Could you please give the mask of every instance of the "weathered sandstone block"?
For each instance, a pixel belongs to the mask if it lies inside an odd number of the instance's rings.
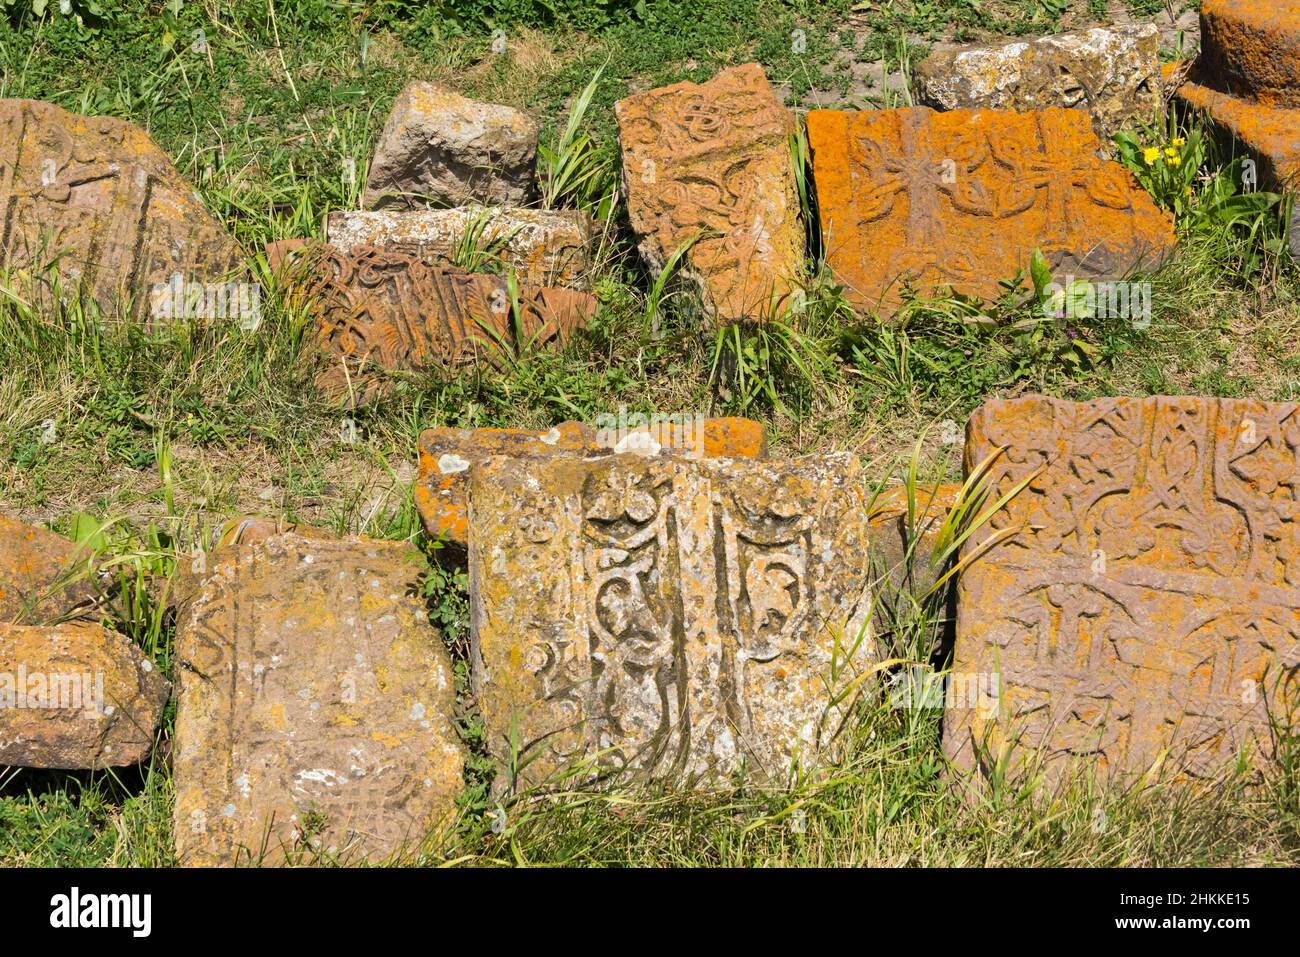
[[[1203,0],[1201,7],[1201,50],[1197,69],[1223,91],[1258,103],[1263,106],[1300,109],[1300,0]]]
[[[450,719],[454,702],[453,675],[438,631],[430,625],[417,587],[423,563],[409,544],[358,539],[321,541],[284,533],[238,549],[217,564],[179,624],[177,654],[181,684],[174,751],[176,846],[181,863],[210,865],[291,860],[317,852],[346,861],[385,860],[400,851],[412,851],[451,819],[462,781],[463,753]]]
[[[761,423],[734,417],[706,419],[700,418],[685,422],[670,422],[636,426],[628,430],[596,427],[570,421],[546,431],[483,428],[470,430],[447,428],[426,429],[419,437],[419,476],[413,491],[416,505],[428,533],[465,548],[468,543],[469,523],[467,497],[470,466],[497,456],[540,459],[589,457],[629,451],[655,455],[664,450],[679,455],[716,458],[762,458],[766,448],[765,429]]]
[[[878,570],[889,584],[892,597],[905,590],[918,600],[933,587],[945,569],[933,560],[941,544],[940,532],[950,512],[960,499],[961,486],[955,483],[917,488],[911,507],[914,511],[909,515],[908,489],[901,487],[886,489],[871,503],[869,520],[874,549],[878,559]],[[878,611],[887,612],[878,602]]]
[[[966,46],[937,51],[917,66],[916,82],[920,103],[940,109],[1007,109],[1025,112],[1053,107],[1084,109],[1091,115],[1095,131],[1106,149],[1115,133],[1127,127],[1152,122],[1163,110],[1159,55],[1160,35],[1154,23],[1109,29],[1101,28],[991,46]]]
[[[679,248],[693,241],[682,265],[682,276],[697,286],[720,326],[742,320],[763,320],[788,304],[801,276],[805,254],[789,141],[795,130],[794,118],[778,101],[760,66],[752,64],[725,70],[707,84],[680,83],[628,97],[614,105],[618,122],[630,222],[640,238],[640,252],[656,274]]]
[[[595,312],[599,304],[591,294],[549,287],[521,287],[519,295],[517,323],[507,281],[499,276],[428,267],[413,255],[362,247],[347,255],[324,244],[309,244],[295,240],[272,244],[266,252],[274,270],[292,285],[318,319],[318,334],[327,352],[356,363],[371,362],[386,369],[415,369],[499,360],[501,347],[531,348],[564,341]]]
[[[453,209],[432,209],[412,211],[333,211],[328,218],[328,243],[345,253],[369,247],[408,254],[433,267],[455,266],[456,254],[469,237],[477,237],[476,245],[488,261],[514,270],[521,283],[587,289],[592,228],[589,216],[577,211],[553,211],[491,207],[461,207]]]
[[[428,82],[414,80],[403,89],[394,104],[375,151],[362,203],[368,209],[419,209],[431,204],[457,206],[479,202],[521,206],[536,198],[535,177],[538,125],[524,113],[509,107],[475,101]]]
[[[137,126],[115,118],[81,116],[40,100],[0,100],[0,268],[25,271],[29,278],[55,263],[65,289],[83,289],[108,314],[142,318],[150,312],[152,286],[166,284],[178,273],[185,282],[219,282],[241,264],[241,250],[149,136]]]
[[[95,595],[89,567],[90,553],[73,542],[53,532],[0,515],[0,623],[44,624],[65,614],[76,606],[90,602]]]
[[[777,463],[626,454],[591,460],[492,459],[471,471],[470,561],[473,678],[492,754],[509,760],[512,730],[516,728],[527,780],[540,781],[568,762],[591,758],[600,768],[626,768],[643,777],[726,775],[744,766],[756,776],[783,783],[792,767],[810,767],[843,718],[831,695],[849,683],[870,656],[867,522],[853,456],[835,455]]]
[[[170,693],[169,685],[139,648],[123,636],[90,622],[72,622],[51,626],[0,625],[0,766],[64,769],[94,769],[135,765],[148,757]]]
[[[989,110],[936,112],[921,107],[867,112],[815,110],[807,118],[823,238],[828,261],[857,308],[893,313],[906,279],[921,295],[943,286],[974,297],[995,298],[1004,291],[999,283],[1027,269],[1034,249],[1041,249],[1055,271],[1088,279],[1119,278],[1138,265],[1155,265],[1174,243],[1173,223],[1119,164],[1098,158],[1099,144],[1083,111],[1054,108],[1032,113]]]
[[[1040,755],[1050,775],[1064,774],[1072,757],[1104,776],[1144,772],[1160,761],[1193,777],[1212,776],[1247,748],[1258,763],[1274,753],[1269,717],[1287,726],[1300,705],[1300,510],[1300,406],[1202,398],[1105,399],[1079,404],[1035,397],[986,403],[968,425],[966,457],[968,469],[999,447],[1005,449],[989,477],[990,503],[1033,475],[1030,485],[967,544],[975,550],[997,531],[1011,531],[964,571],[959,587],[954,681],[1001,689],[989,707],[958,706],[945,715],[944,748],[960,767],[973,768],[1010,747],[1013,774]]]

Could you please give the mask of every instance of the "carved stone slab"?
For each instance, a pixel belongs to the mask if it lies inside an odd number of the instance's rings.
[[[521,283],[581,289],[588,288],[589,253],[592,240],[590,218],[578,211],[554,211],[471,206],[452,209],[432,209],[412,211],[335,211],[328,216],[328,243],[346,253],[368,246],[412,255],[431,267],[455,266],[457,251],[469,241],[490,264],[514,269]]]
[[[495,456],[544,459],[607,455],[617,451],[637,451],[647,455],[666,451],[695,456],[761,458],[766,450],[765,428],[761,423],[738,417],[725,417],[637,426],[625,434],[617,429],[605,430],[571,420],[545,431],[488,428],[472,429],[436,428],[423,431],[419,438],[419,476],[412,494],[428,534],[463,547],[468,543],[469,526],[467,497],[470,467]],[[651,442],[637,442],[644,436]]]
[[[1005,449],[990,475],[992,501],[1040,469],[1028,487],[967,545],[1005,528],[1015,532],[974,562],[960,578],[954,673],[969,688],[974,676],[1002,676],[997,706],[951,708],[945,716],[944,749],[963,768],[979,766],[983,748],[996,757],[1004,746],[1012,748],[1013,770],[1040,756],[1050,774],[1063,774],[1075,757],[1102,775],[1144,772],[1162,758],[1191,776],[1211,776],[1248,747],[1258,762],[1272,755],[1269,715],[1286,725],[1300,699],[1300,406],[1199,398],[1108,399],[1079,404],[1033,397],[985,404],[971,420],[967,435],[967,469],[998,448]]]
[[[1300,0],[1203,0],[1200,13],[1202,47],[1197,68],[1215,79],[1217,87],[1225,92],[1269,106],[1300,109]]]
[[[141,317],[148,313],[151,288],[179,273],[185,282],[219,282],[240,264],[241,250],[149,136],[135,125],[114,118],[81,116],[40,100],[0,100],[0,267],[38,272],[55,263],[66,290],[80,288],[90,294],[107,314]]]
[[[450,721],[454,700],[452,670],[438,631],[430,625],[417,588],[422,567],[418,552],[408,544],[357,539],[326,541],[285,534],[223,552],[198,597],[182,614],[177,651],[181,688],[174,743],[176,847],[182,864],[216,865],[291,860],[319,852],[344,861],[385,860],[397,852],[413,850],[450,819],[462,783],[463,751]]]
[[[1027,269],[1034,249],[1040,248],[1056,271],[1082,278],[1120,278],[1139,263],[1155,264],[1174,244],[1173,223],[1120,165],[1098,158],[1099,143],[1084,112],[1057,108],[1031,113],[991,110],[957,110],[941,114],[919,107],[865,112],[814,110],[807,119],[824,245],[828,261],[857,308],[893,313],[906,277],[922,295],[943,286],[974,297],[996,298],[1004,291],[998,282]]]
[[[646,262],[657,274],[677,249],[694,240],[685,258],[683,275],[698,286],[706,304],[721,326],[738,320],[762,320],[781,309],[798,283],[805,255],[789,140],[796,127],[791,113],[779,103],[760,66],[751,64],[726,70],[704,85],[685,82],[630,96],[616,104],[629,215]]]
[[[744,766],[760,777],[784,783],[792,766],[808,768],[839,724],[831,690],[848,683],[870,656],[868,528],[854,457],[838,454],[777,463],[625,454],[581,462],[494,458],[471,471],[470,561],[473,675],[491,752],[503,762],[510,757],[512,728],[516,728],[527,780],[540,781],[569,762],[588,757],[601,767],[626,767],[645,777],[726,775]],[[856,656],[847,650],[860,637]]]
[[[1127,127],[1154,121],[1163,111],[1159,29],[1152,23],[1106,29],[1100,28],[990,46],[965,46],[938,50],[916,67],[916,83],[921,103],[944,110],[988,108],[1027,111],[1056,106],[1088,110],[1103,147],[1108,149],[1113,134]]]
[[[319,336],[327,350],[345,359],[372,362],[387,369],[413,369],[497,360],[502,345],[531,348],[563,341],[595,312],[599,303],[590,294],[549,287],[520,287],[518,324],[512,319],[513,305],[506,280],[498,276],[429,267],[414,256],[364,246],[347,255],[329,246],[294,240],[269,245],[267,255],[273,269],[297,288],[317,318]]]

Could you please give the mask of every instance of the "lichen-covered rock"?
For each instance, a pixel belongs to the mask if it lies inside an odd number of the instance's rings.
[[[644,259],[656,275],[679,249],[690,246],[680,266],[680,276],[696,286],[717,324],[768,319],[789,306],[802,274],[806,250],[792,163],[791,138],[796,128],[792,114],[779,103],[760,66],[751,64],[726,70],[705,84],[683,82],[631,96],[615,104],[629,214]]]
[[[364,382],[367,364],[390,370],[412,370],[501,361],[503,349],[535,349],[564,342],[596,312],[600,304],[591,294],[553,287],[520,286],[516,305],[506,278],[451,268],[430,268],[413,255],[361,246],[348,255],[326,244],[291,240],[268,245],[267,256],[275,274],[291,291],[291,299],[315,317],[317,337],[326,352],[336,358],[321,380],[330,389],[354,388]]]
[[[525,284],[584,289],[589,287],[590,251],[593,224],[583,212],[569,210],[555,211],[493,207],[461,207],[452,209],[359,211],[334,211],[328,217],[328,242],[345,253],[369,247],[412,255],[428,266],[444,267],[457,265],[457,256],[469,239],[492,271],[514,270],[519,280]]]
[[[475,429],[436,428],[423,431],[419,439],[419,476],[413,491],[416,505],[428,534],[464,548],[468,543],[469,524],[467,496],[471,466],[496,456],[539,459],[592,457],[626,451],[657,455],[663,453],[715,458],[762,458],[766,449],[765,427],[759,422],[735,417],[714,418],[688,417],[652,425],[624,418],[624,429],[615,422],[591,425],[570,421],[545,431],[485,428]]]
[[[463,751],[451,722],[454,694],[450,661],[437,630],[428,622],[419,587],[423,560],[410,544],[354,539],[323,541],[283,533],[222,555],[178,625],[177,657],[181,685],[174,744],[175,833],[178,856],[183,864],[218,865],[294,860],[319,854],[342,861],[383,860],[414,850],[450,821],[462,782]]]
[[[171,688],[140,648],[123,636],[90,622],[70,622],[51,626],[0,625],[0,766],[60,769],[95,769],[136,765],[145,759],[151,750]]]
[[[941,113],[920,107],[866,112],[814,110],[806,117],[826,259],[857,309],[893,315],[908,283],[922,296],[945,287],[973,297],[995,299],[1006,292],[1000,281],[1026,275],[1035,248],[1042,251],[1055,273],[1086,279],[1120,279],[1139,266],[1155,266],[1174,245],[1173,221],[1119,164],[1100,159],[1098,141],[1084,112],[1057,108],[1029,113],[994,110],[958,110]]]
[[[150,137],[141,128],[117,118],[72,114],[49,102],[0,99],[0,268],[25,274],[30,281],[54,263],[65,291],[81,288],[110,316],[146,317],[153,303],[152,288],[168,284],[176,274],[186,283],[220,282],[241,265],[242,251]]]
[[[945,568],[935,560],[942,543],[940,533],[951,511],[960,500],[961,486],[955,483],[916,488],[910,502],[907,487],[896,487],[884,490],[870,504],[869,520],[878,572],[889,585],[883,600],[899,600],[904,591],[917,601],[932,590]],[[878,611],[886,615],[890,610],[878,604]],[[912,607],[905,603],[902,610]]]
[[[1009,762],[998,771],[1015,777],[1031,766],[1054,779],[1076,770],[1125,777],[1159,766],[1193,777],[1212,777],[1245,753],[1257,766],[1272,758],[1277,742],[1270,724],[1292,729],[1300,715],[1300,531],[1294,491],[1300,487],[1300,406],[1206,398],[1105,399],[1082,403],[1031,397],[985,404],[967,426],[967,470],[1000,449],[987,481],[990,505],[1026,479],[1030,484],[966,544],[966,555],[978,555],[960,576],[953,681],[956,688],[991,690],[984,700],[957,700],[944,717],[944,750],[963,769],[983,768],[986,755]]]
[[[719,778],[745,768],[759,778],[784,784],[792,769],[813,767],[843,718],[836,692],[845,690],[872,657],[867,518],[853,457],[844,454],[777,462],[624,454],[588,460],[491,459],[470,472],[470,561],[473,679],[491,754],[508,762],[516,739],[523,779],[539,783],[564,766],[589,758],[597,768],[624,768],[642,777]]]
[[[524,205],[537,197],[535,178],[538,126],[528,115],[507,106],[478,102],[428,82],[413,81],[402,90],[394,104],[372,159],[362,204],[368,209],[416,209],[431,205],[459,206],[476,203]]]
[[[56,533],[0,515],[0,623],[45,624],[64,615],[77,606],[87,604],[95,598],[90,552]]]
[[[1088,111],[1104,148],[1108,148],[1114,134],[1127,127],[1153,122],[1163,110],[1159,55],[1160,35],[1154,23],[1108,29],[1099,28],[992,46],[966,46],[937,51],[916,67],[916,85],[920,103],[939,109],[1007,109],[1025,112],[1053,107],[1076,108]]]

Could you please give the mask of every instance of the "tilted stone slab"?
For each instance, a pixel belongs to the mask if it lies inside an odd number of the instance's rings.
[[[478,207],[408,211],[338,211],[328,214],[328,243],[346,253],[369,247],[408,254],[433,267],[455,266],[461,248],[469,244],[500,273],[512,268],[522,283],[584,289],[589,287],[590,251],[592,230],[590,218],[582,212]]]
[[[791,295],[798,287],[805,257],[804,236],[794,178],[790,140],[796,128],[792,114],[779,103],[760,66],[752,64],[723,71],[704,85],[684,82],[634,95],[615,103],[629,216],[643,258],[657,275],[676,251],[693,242],[681,265],[681,276],[698,287],[706,307],[719,324],[769,318],[792,303]]]
[[[1160,73],[1160,36],[1154,23],[1108,29],[1101,28],[991,46],[964,46],[938,51],[919,64],[915,73],[919,103],[942,110],[991,108],[1029,111],[1055,107],[1084,109],[1092,116],[1094,129],[1107,150],[1114,134],[1125,128],[1150,123],[1161,115],[1164,103]]]
[[[359,539],[313,540],[286,533],[238,549],[218,563],[179,623],[177,652],[181,688],[175,735],[174,770],[177,793],[174,824],[178,856],[182,864],[219,865],[293,860],[319,853],[345,861],[386,860],[399,851],[410,852],[451,820],[462,783],[463,751],[450,720],[454,703],[453,675],[439,632],[429,624],[418,587],[423,566],[418,552],[410,544]]]
[[[1201,51],[1197,67],[1220,90],[1267,106],[1300,109],[1300,0],[1203,0],[1200,13],[1201,33]]]
[[[625,768],[644,778],[723,776],[744,766],[757,777],[784,784],[792,767],[810,768],[843,718],[831,695],[847,686],[871,655],[867,520],[852,455],[833,455],[782,462],[621,455],[592,460],[493,459],[471,471],[470,573],[473,677],[491,754],[510,761],[512,735],[517,734],[526,781],[541,782],[569,763],[588,758],[600,768]]]
[[[958,689],[999,689],[989,701],[961,700],[945,714],[944,750],[960,767],[971,769],[1009,748],[1012,774],[1043,761],[1050,777],[1081,770],[1108,776],[1145,772],[1162,759],[1180,775],[1212,777],[1248,747],[1259,764],[1273,755],[1270,716],[1284,727],[1300,713],[1300,523],[1300,406],[1207,398],[1104,399],[1079,404],[1035,397],[986,403],[967,426],[967,469],[1003,448],[989,476],[990,504],[1030,477],[1030,485],[968,542],[968,553],[996,533],[1011,534],[974,561],[960,577],[954,675]]]
[[[1136,267],[1156,265],[1174,244],[1172,217],[1158,209],[1123,166],[1098,158],[1099,143],[1083,111],[1054,108],[1031,113],[991,110],[958,110],[942,113],[920,107],[866,112],[814,110],[807,117],[823,240],[828,261],[857,308],[894,313],[906,279],[922,296],[946,287],[967,295],[992,299],[1006,291],[998,284],[1027,269],[1035,249],[1041,249],[1056,273],[1084,279],[1120,278]]]
[[[219,283],[241,265],[242,251],[150,137],[141,128],[117,118],[76,115],[45,101],[0,100],[0,267],[40,276],[54,263],[65,291],[82,289],[111,317],[147,318],[153,306],[151,291],[179,275],[184,283]]]
[[[170,685],[136,644],[122,635],[87,621],[47,626],[0,625],[0,766],[60,769],[95,769],[135,765],[148,758],[170,693]]]
[[[70,540],[51,531],[0,515],[0,623],[46,624],[79,606],[89,604],[95,597],[90,561],[93,555]]]
[[[385,369],[420,369],[500,360],[502,347],[528,349],[563,342],[598,309],[598,301],[589,294],[551,287],[520,287],[518,324],[512,319],[513,305],[506,279],[494,275],[429,267],[412,255],[372,248],[358,248],[348,255],[327,245],[294,240],[269,245],[268,260],[282,280],[296,287],[304,305],[317,317],[317,334],[326,351],[355,363],[371,362]]]
[[[690,456],[762,458],[766,449],[765,427],[760,423],[742,418],[683,417],[682,421],[605,428],[569,421],[545,431],[486,428],[475,429],[437,428],[425,430],[419,437],[419,476],[412,494],[428,534],[462,547],[468,545],[469,523],[467,498],[470,467],[495,456],[542,459],[579,458],[631,451],[649,455],[665,452]]]
[[[426,81],[412,81],[399,93],[374,152],[362,204],[368,209],[418,209],[433,205],[459,206],[476,202],[523,206],[537,197],[535,180],[538,124],[524,113],[507,106],[478,102]]]

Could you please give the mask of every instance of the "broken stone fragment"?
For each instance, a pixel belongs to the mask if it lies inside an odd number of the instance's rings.
[[[96,598],[90,551],[53,532],[0,515],[0,623],[46,624],[66,615],[79,606],[88,606]]]
[[[1123,129],[1153,123],[1162,113],[1164,104],[1159,62],[1160,34],[1154,23],[1105,29],[1101,28],[991,46],[964,46],[936,51],[916,68],[916,81],[919,103],[942,110],[965,109],[1006,109],[1025,112],[1055,107],[1084,109],[1089,113],[1103,149],[1109,150],[1113,136]]]
[[[496,456],[543,459],[567,457],[580,458],[632,451],[654,456],[662,452],[716,458],[763,458],[767,446],[764,425],[744,418],[714,418],[690,417],[681,421],[636,425],[626,429],[600,428],[571,420],[545,431],[484,428],[476,429],[435,428],[423,431],[419,439],[419,476],[413,491],[416,505],[428,534],[463,548],[468,544],[469,520],[467,496],[470,466]]]
[[[335,358],[327,375],[340,382],[342,363],[347,362],[354,381],[369,363],[387,370],[414,370],[483,362],[498,363],[505,352],[543,347],[564,342],[596,312],[600,303],[590,294],[551,287],[523,286],[514,301],[507,280],[500,276],[429,267],[412,255],[362,246],[348,255],[325,244],[293,240],[268,245],[267,258],[279,281],[287,286],[295,304],[315,317],[317,338],[327,353]]]
[[[420,590],[424,563],[410,544],[359,539],[311,540],[289,532],[224,552],[178,624],[177,647],[180,683],[174,754],[176,848],[181,864],[210,865],[293,862],[321,857],[345,862],[380,861],[415,852],[452,822],[462,781],[463,750],[452,724],[454,689],[450,661],[439,632],[429,623]]]
[[[814,110],[807,117],[820,220],[827,260],[855,308],[892,317],[909,287],[922,297],[945,288],[976,298],[995,299],[1006,293],[1002,281],[1026,275],[1035,250],[1042,250],[1055,276],[1091,280],[1122,280],[1134,269],[1155,267],[1174,246],[1173,216],[1160,210],[1124,167],[1099,157],[1099,143],[1084,111],[1055,108],[1030,113],[996,110],[957,110],[941,113],[920,107],[865,112]]]
[[[996,502],[1025,479],[1029,484],[967,542],[965,555],[976,556],[960,577],[952,698],[944,717],[944,749],[961,769],[986,769],[989,754],[1010,779],[1029,772],[1055,782],[1078,772],[1125,779],[1157,769],[1194,778],[1212,778],[1242,756],[1258,769],[1274,758],[1278,744],[1274,728],[1293,728],[1300,715],[1300,546],[1293,489],[1300,485],[1300,408],[1293,404],[1191,397],[1113,398],[1081,403],[1029,397],[987,403],[974,414],[967,431],[967,471],[1001,449],[987,477],[987,503]]]
[[[872,659],[867,517],[851,455],[818,456],[782,462],[625,454],[591,459],[492,458],[470,471],[470,566],[473,686],[483,715],[487,748],[500,762],[519,768],[523,782],[540,784],[562,769],[590,760],[589,773],[624,769],[639,777],[717,780],[744,769],[754,777],[784,785],[793,769],[810,771],[829,746],[843,717],[844,692]]]
[[[151,750],[171,688],[150,659],[126,637],[89,621],[47,626],[0,625],[0,766],[60,769],[95,769],[136,765],[145,759]]]
[[[579,211],[553,211],[475,206],[407,211],[336,211],[328,215],[328,243],[347,254],[368,247],[411,255],[428,266],[445,267],[464,264],[466,245],[473,247],[484,271],[503,273],[512,269],[522,284],[588,289],[592,235],[591,219]]]
[[[793,115],[778,101],[760,65],[750,64],[722,71],[706,84],[684,82],[627,97],[615,104],[629,217],[645,261],[656,276],[679,249],[688,248],[677,275],[698,290],[713,322],[721,326],[740,321],[762,321],[778,315],[794,304],[804,270],[805,240],[792,161]]]
[[[458,206],[477,203],[523,206],[538,198],[535,180],[538,124],[524,113],[506,106],[479,102],[425,81],[412,81],[399,94],[380,137],[371,165],[362,204],[368,209],[418,209],[433,205]]]
[[[0,99],[0,267],[34,282],[54,263],[64,294],[79,288],[96,301],[107,317],[175,319],[178,304],[165,301],[169,284],[224,284],[242,265],[242,250],[149,136],[135,125],[116,118],[74,114],[46,101]]]
[[[895,487],[882,491],[871,504],[869,521],[874,549],[878,560],[877,569],[889,587],[882,599],[897,599],[904,590],[918,601],[930,591],[945,570],[944,564],[935,562],[941,543],[941,530],[951,511],[960,499],[961,486],[956,483],[916,488],[913,503],[909,506],[907,488]],[[889,610],[877,607],[883,614]],[[909,508],[915,509],[909,517]]]

